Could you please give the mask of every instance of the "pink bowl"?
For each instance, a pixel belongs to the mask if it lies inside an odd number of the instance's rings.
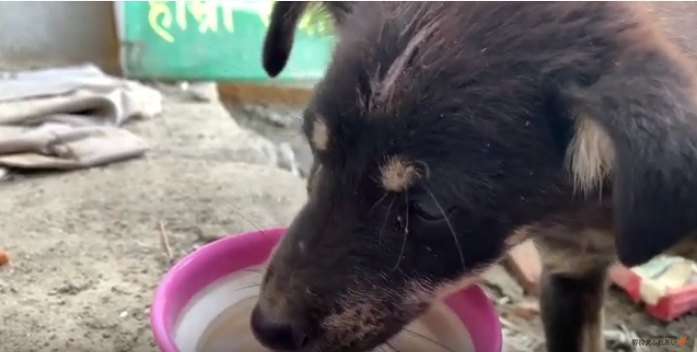
[[[192,297],[218,279],[247,267],[263,264],[285,231],[282,227],[258,231],[247,232],[239,235],[229,236],[208,244],[189,254],[176,264],[165,276],[155,293],[150,312],[150,321],[156,343],[162,352],[180,352],[175,344],[173,336],[178,317]],[[472,286],[453,294],[446,299],[446,304],[461,320],[469,332],[476,352],[502,352],[502,336],[501,327],[495,310],[489,299],[479,287]]]

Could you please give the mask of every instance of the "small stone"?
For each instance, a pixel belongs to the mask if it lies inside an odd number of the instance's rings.
[[[1,249],[0,250],[0,266],[3,266],[8,264],[10,260],[9,255],[7,252]]]
[[[198,241],[206,243],[212,242],[217,240],[225,236],[225,230],[223,227],[216,225],[199,225],[194,227],[192,232],[196,235]]]
[[[190,84],[186,90],[187,92],[193,100],[201,102],[214,102],[219,100],[219,96],[217,88],[217,84],[213,82],[195,82],[197,83]]]
[[[539,303],[535,300],[526,299],[518,302],[514,304],[511,310],[512,313],[521,318],[528,320],[533,318],[539,315],[540,311]]]
[[[266,123],[276,127],[285,128],[289,127],[293,123],[293,119],[290,114],[279,112],[272,108],[266,106],[256,105],[251,105],[251,104],[244,107],[245,112],[249,114],[255,118],[259,119]]]

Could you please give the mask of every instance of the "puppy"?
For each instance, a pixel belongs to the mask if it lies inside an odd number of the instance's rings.
[[[532,236],[543,251],[544,263],[541,303],[548,352],[592,352],[604,350],[602,309],[608,265],[616,261],[634,267],[661,253],[680,253],[694,258],[697,223],[697,84],[691,63],[667,40],[642,5],[623,2],[355,2],[327,2],[320,5],[333,18],[338,39],[331,63],[304,113],[304,130],[315,157],[308,183],[309,198],[272,256],[251,321],[256,337],[271,349],[310,352],[364,352],[388,340],[450,290],[471,283],[474,277],[500,258],[510,247]],[[298,2],[278,2],[274,9],[264,46],[263,65],[271,77],[281,73],[291,52],[295,26],[309,4]]]

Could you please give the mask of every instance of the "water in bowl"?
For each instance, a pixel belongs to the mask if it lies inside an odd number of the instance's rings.
[[[222,278],[195,297],[182,314],[175,330],[175,339],[180,351],[213,352],[269,352],[253,338],[249,322],[249,318],[257,297],[261,275],[261,268],[250,268],[250,269]],[[387,351],[416,352],[428,351],[435,352],[473,352],[474,348],[468,333],[462,324],[448,307],[443,304],[436,304],[429,312],[411,324],[388,343],[373,350],[383,352]]]
[[[238,351],[261,352],[269,351],[259,344],[252,334],[249,322],[249,315],[256,301],[256,297],[248,297],[232,305],[212,321],[204,332],[197,347],[197,352],[233,352]]]

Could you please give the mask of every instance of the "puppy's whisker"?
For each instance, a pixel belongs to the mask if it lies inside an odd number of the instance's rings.
[[[407,204],[405,218],[404,230],[404,234],[400,250],[398,254],[397,262],[390,272],[396,271],[401,263],[406,247],[408,237],[409,229],[409,209],[408,205],[409,203],[408,192],[405,192],[405,204]]]
[[[267,234],[254,222],[245,214],[238,210],[234,208],[231,208],[231,210],[241,217],[241,218],[247,222],[254,228],[262,234],[262,235],[267,236]]]
[[[444,350],[447,351],[451,352],[455,352],[454,350],[443,344],[429,337],[422,334],[406,328],[404,328],[403,331],[415,337],[420,338],[440,347]]]
[[[390,213],[391,215],[391,210],[394,205],[396,198],[396,196],[394,196],[388,207],[383,224],[381,227],[379,234],[379,244],[383,243],[382,242],[384,230],[387,223],[389,219]]]
[[[368,212],[371,213],[372,213],[375,208],[388,196],[388,192],[385,192],[381,198],[379,198],[377,202],[372,206]]]
[[[454,241],[457,248],[460,259],[463,269],[466,267],[463,252],[462,254],[462,249],[460,245],[458,237],[451,223],[449,218],[441,205],[433,193],[430,189],[424,186],[424,188],[429,195],[432,199],[444,217],[444,219],[452,235]]]
[[[400,352],[402,352],[390,343],[392,342],[386,341],[388,342],[385,342],[386,345],[390,347],[393,351]]]
[[[235,292],[243,290],[253,288],[262,286],[261,285],[261,283],[254,283],[256,284],[252,284],[236,288],[234,292]]]
[[[256,273],[263,274],[266,268],[262,267],[263,268],[245,268],[240,270],[243,271]]]

